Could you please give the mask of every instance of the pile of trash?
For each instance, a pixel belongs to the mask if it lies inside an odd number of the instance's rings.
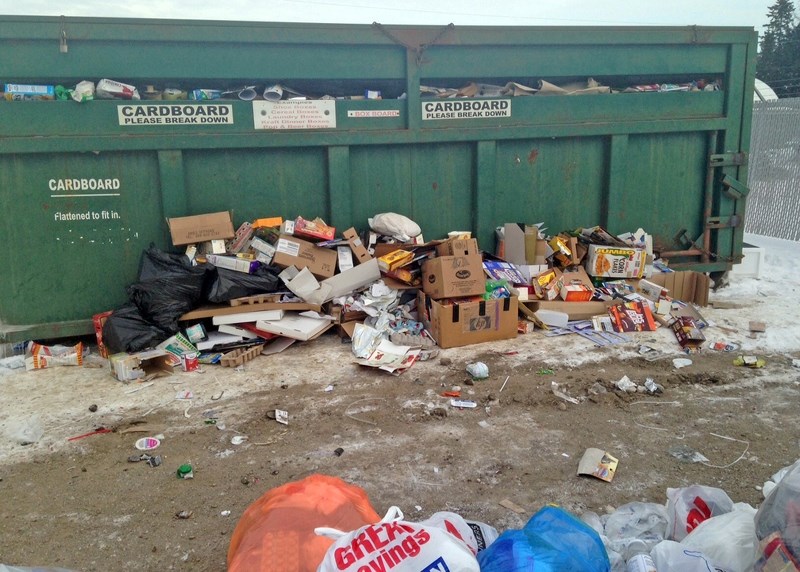
[[[451,231],[446,238],[426,241],[418,224],[399,213],[380,213],[369,219],[366,233],[349,228],[340,233],[320,218],[261,218],[234,226],[231,213],[227,211],[167,219],[175,252],[164,252],[152,245],[142,255],[137,281],[127,287],[129,303],[93,316],[99,350],[117,379],[127,382],[168,374],[176,367],[193,372],[207,366],[239,367],[259,356],[279,353],[295,343],[309,343],[331,329],[351,342],[354,363],[399,375],[418,361],[432,358],[442,349],[513,338],[519,335],[577,335],[597,346],[633,342],[632,334],[670,328],[681,352],[701,351],[708,323],[699,310],[708,303],[709,278],[700,272],[671,270],[653,249],[653,238],[642,229],[616,236],[597,226],[549,235],[543,225],[508,223],[497,228],[495,253],[483,251],[469,231]],[[28,370],[65,365],[81,365],[82,350],[27,343],[25,365]],[[739,356],[742,365],[753,367],[764,365],[754,356]]]
[[[398,507],[392,507],[380,519],[362,489],[331,476],[315,475],[271,489],[246,510],[233,533],[228,553],[228,571],[284,570],[288,572],[315,571],[320,572],[372,570],[478,572],[568,571],[573,572],[795,572],[800,569],[800,514],[797,506],[800,490],[800,461],[776,473],[764,486],[765,502],[757,509],[745,503],[734,503],[722,489],[699,485],[667,489],[666,504],[630,502],[603,516],[588,511],[578,516],[555,506],[546,506],[534,514],[522,528],[499,532],[489,524],[469,520],[453,512],[437,512],[419,523],[406,518]]]
[[[366,89],[359,93],[341,92],[336,91],[329,94],[311,93],[279,83],[255,81],[247,85],[208,87],[185,87],[177,84],[161,86],[149,84],[140,87],[135,85],[103,77],[97,81],[83,80],[70,87],[62,85],[43,85],[10,83],[4,84],[0,98],[12,101],[41,100],[75,101],[80,103],[100,99],[166,101],[188,100],[203,101],[220,100],[265,101],[331,99],[366,100],[380,100],[388,97],[379,89]],[[514,81],[501,85],[497,85],[474,81],[460,87],[450,87],[420,86],[420,98],[483,98],[555,95],[576,95],[622,93],[719,91],[720,87],[719,81],[709,81],[703,78],[677,83],[658,83],[617,86],[604,85],[592,78],[588,78],[585,82],[561,82],[539,79],[534,82],[534,87]],[[404,92],[396,98],[403,100],[406,96]],[[213,85],[220,82],[205,82]]]

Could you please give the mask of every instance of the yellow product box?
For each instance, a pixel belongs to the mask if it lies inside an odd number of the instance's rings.
[[[626,247],[595,245],[589,245],[585,264],[587,272],[592,276],[596,276],[616,278],[641,278],[644,274],[647,252],[643,249]]]
[[[393,271],[411,262],[414,256],[413,252],[407,251],[400,249],[401,250],[396,250],[378,258],[378,262],[380,270],[386,272]]]

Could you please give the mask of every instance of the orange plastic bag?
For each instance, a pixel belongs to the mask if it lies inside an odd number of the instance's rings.
[[[336,477],[316,474],[299,481],[288,483],[267,492],[248,507],[238,522],[231,539],[227,556],[228,572],[315,572],[334,540],[314,534],[314,529],[318,527],[329,527],[341,530],[354,530],[366,525],[377,523],[381,518],[372,507],[365,492],[359,487],[348,484]]]

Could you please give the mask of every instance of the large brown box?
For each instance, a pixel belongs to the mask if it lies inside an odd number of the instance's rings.
[[[431,298],[423,292],[419,292],[417,300],[420,319],[430,334],[441,348],[449,348],[505,339],[513,339],[517,336],[518,320],[518,302],[517,297],[459,303],[444,303]]]
[[[480,295],[485,292],[486,282],[480,253],[464,256],[441,256],[429,259],[423,262],[422,269],[422,290],[433,299],[437,299]]]
[[[273,264],[282,267],[294,266],[299,269],[306,268],[318,278],[328,278],[334,275],[338,258],[337,251],[317,246],[312,243],[286,235],[281,235],[276,246],[276,250],[273,260]]]

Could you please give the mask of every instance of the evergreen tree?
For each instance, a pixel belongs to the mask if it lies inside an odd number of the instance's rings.
[[[800,95],[800,41],[800,31],[795,16],[795,9],[792,0],[776,0],[775,4],[769,7],[767,15],[769,20],[761,42],[761,49],[758,59],[757,76],[772,87],[780,97],[791,97]]]

